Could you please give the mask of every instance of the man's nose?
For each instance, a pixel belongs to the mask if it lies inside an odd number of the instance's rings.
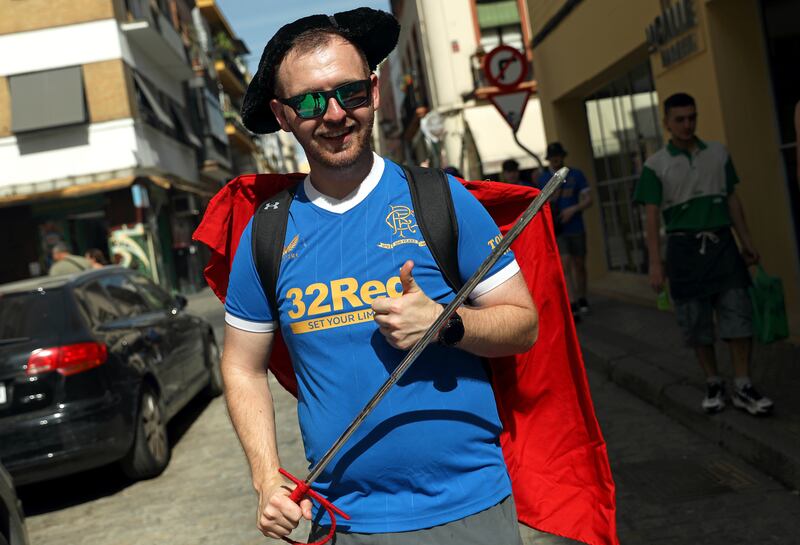
[[[328,102],[328,106],[323,118],[324,121],[330,122],[334,123],[342,121],[346,115],[346,112],[335,98],[331,97]]]

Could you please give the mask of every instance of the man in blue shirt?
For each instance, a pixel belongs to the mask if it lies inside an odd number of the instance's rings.
[[[585,258],[587,249],[585,228],[582,216],[583,211],[592,205],[592,195],[585,176],[579,169],[571,167],[567,179],[560,190],[556,192],[550,202],[557,241],[567,282],[573,314],[578,319],[578,313],[587,314],[589,310],[586,294],[587,278]],[[538,187],[542,188],[559,169],[563,167],[567,152],[559,141],[548,144],[546,158],[549,163],[549,168],[538,177]]]
[[[226,301],[226,338],[222,365],[229,413],[250,464],[254,486],[259,496],[258,529],[272,539],[287,536],[302,518],[312,519],[312,504],[306,499],[298,506],[288,498],[290,491],[280,474],[273,410],[264,368],[278,327],[287,343],[298,383],[298,416],[308,463],[316,463],[415,343],[421,338],[453,295],[420,233],[402,168],[372,153],[369,144],[374,115],[380,99],[377,77],[371,70],[395,47],[400,26],[390,14],[365,8],[328,16],[310,16],[285,26],[269,41],[243,104],[243,122],[252,132],[292,131],[306,153],[311,169],[291,201],[277,288],[277,313],[269,307],[254,262],[251,227],[245,229],[233,261]],[[351,516],[346,526],[337,525],[336,544],[374,543],[379,533],[383,543],[431,542],[521,544],[508,475],[498,438],[501,429],[491,385],[479,357],[515,354],[530,349],[537,335],[537,313],[512,253],[508,252],[472,292],[470,300],[440,332],[438,344],[429,348],[368,418],[318,478],[315,487]],[[458,262],[463,281],[471,276],[501,237],[488,212],[451,176],[449,180],[458,224]],[[311,538],[322,536],[328,517],[318,512]]]

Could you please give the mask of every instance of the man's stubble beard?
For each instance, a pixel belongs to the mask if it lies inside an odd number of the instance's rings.
[[[300,142],[308,158],[321,165],[328,168],[347,168],[352,166],[364,155],[365,151],[370,149],[371,136],[373,127],[375,111],[372,108],[370,114],[368,121],[362,124],[363,126],[352,133],[353,139],[349,147],[343,151],[353,153],[341,153],[331,154],[318,145],[315,139],[320,137],[312,136],[309,145],[305,146]]]

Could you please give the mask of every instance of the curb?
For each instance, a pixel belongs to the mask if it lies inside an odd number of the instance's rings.
[[[689,384],[686,377],[668,373],[637,356],[618,351],[591,348],[583,345],[582,350],[586,367],[605,375],[614,383],[661,410],[665,414],[702,436],[726,449],[793,490],[800,490],[800,442],[794,441],[781,429],[780,414],[767,418],[753,417],[729,406],[725,411],[711,416],[704,414],[699,407],[703,392],[699,387]]]

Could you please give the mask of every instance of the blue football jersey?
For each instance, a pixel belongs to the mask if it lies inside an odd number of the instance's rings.
[[[447,304],[455,295],[442,276],[417,226],[407,182],[400,166],[376,155],[371,172],[352,194],[339,201],[317,192],[308,178],[298,188],[290,209],[277,288],[279,316],[272,316],[252,256],[252,219],[243,234],[233,263],[225,306],[227,324],[247,331],[267,332],[279,327],[289,349],[298,382],[298,416],[307,459],[312,464],[322,456],[384,382],[406,353],[389,346],[374,321],[371,306],[375,298],[402,296],[399,268],[409,259],[414,261],[413,277],[431,299]],[[480,358],[458,349],[431,345],[379,404],[313,486],[353,518],[340,522],[348,531],[364,533],[400,532],[440,525],[490,508],[512,492],[499,441],[501,427],[491,385]],[[458,225],[458,255],[460,275],[466,282],[500,240],[499,230],[484,207],[455,179],[449,178]],[[470,296],[479,297],[520,272],[512,253],[507,251]]]

